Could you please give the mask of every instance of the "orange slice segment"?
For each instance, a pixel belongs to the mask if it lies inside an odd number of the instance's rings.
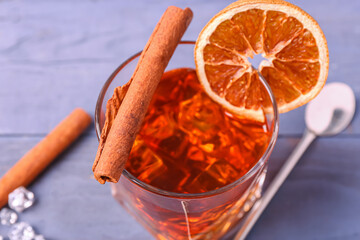
[[[319,59],[319,50],[316,44],[316,41],[312,34],[307,30],[305,29],[303,32],[296,37],[286,46],[280,51],[276,54],[276,58],[284,60],[315,60]]]
[[[327,43],[323,33],[314,19],[298,7],[281,0],[241,0],[230,5],[219,13],[204,27],[197,40],[195,47],[195,60],[198,77],[206,92],[211,98],[236,115],[243,116],[260,121],[264,119],[261,107],[265,89],[263,88],[258,75],[252,68],[248,58],[252,58],[256,54],[261,54],[266,60],[259,65],[259,70],[267,81],[275,96],[280,112],[286,112],[296,108],[310,101],[319,93],[326,81],[329,63]]]
[[[262,48],[261,39],[262,38],[261,34],[263,30],[264,24],[264,11],[259,9],[251,9],[237,14],[232,17],[232,22],[239,28],[241,33],[245,36],[251,46],[253,51],[257,53],[261,52]]]
[[[267,11],[265,19],[265,28],[263,33],[264,41],[264,49],[267,55],[270,55],[278,52],[291,41],[293,37],[297,35],[303,28],[303,24],[296,19],[296,18],[288,16],[287,14],[277,11]]]

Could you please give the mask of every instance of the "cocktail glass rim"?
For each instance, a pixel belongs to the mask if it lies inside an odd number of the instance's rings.
[[[279,126],[279,117],[278,110],[275,98],[270,87],[266,81],[263,81],[260,77],[260,81],[262,82],[268,93],[272,104],[274,119],[274,125],[270,141],[265,151],[261,157],[255,165],[244,175],[240,178],[233,182],[220,188],[206,192],[200,193],[179,193],[163,190],[145,183],[138,179],[125,169],[123,170],[122,175],[135,184],[142,188],[154,193],[166,196],[180,198],[194,198],[205,197],[219,194],[228,190],[240,184],[245,181],[260,169],[264,162],[267,160],[273,149],[278,136]],[[126,60],[112,73],[103,86],[98,97],[95,110],[95,126],[96,134],[99,141],[101,133],[100,119],[102,103],[110,85],[119,72],[129,63],[135,59],[140,55],[142,51],[140,51]],[[187,44],[194,45],[196,41],[181,41],[178,45],[183,45]]]

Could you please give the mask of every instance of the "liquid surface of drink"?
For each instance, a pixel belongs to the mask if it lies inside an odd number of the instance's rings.
[[[197,79],[195,70],[186,68],[170,70],[164,74],[155,93],[139,133],[133,146],[126,168],[130,173],[140,180],[155,187],[172,192],[183,193],[200,193],[218,189],[239,179],[251,169],[262,156],[268,145],[271,136],[265,124],[245,119],[240,119],[230,114],[207,96]]]

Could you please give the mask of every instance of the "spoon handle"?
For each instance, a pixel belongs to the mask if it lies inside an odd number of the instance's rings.
[[[308,130],[306,130],[302,138],[296,147],[286,161],[277,174],[274,179],[270,184],[260,200],[255,203],[255,204],[249,213],[244,223],[239,231],[233,240],[244,240],[260,216],[287,177],[303,154],[316,137],[314,133]]]

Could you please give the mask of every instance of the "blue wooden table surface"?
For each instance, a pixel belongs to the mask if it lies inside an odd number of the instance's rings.
[[[169,4],[184,7],[189,6],[194,11],[194,19],[183,39],[194,40],[207,21],[232,1],[207,0],[189,1],[177,0],[99,1],[95,0],[61,1],[37,0],[30,1],[22,0],[13,1],[1,0],[0,5],[0,176],[41,139],[62,119],[76,107],[81,107],[93,115],[98,94],[104,82],[114,69],[128,57],[142,48],[145,44],[160,16]],[[360,239],[360,117],[357,113],[350,127],[337,137],[317,139],[291,174],[255,226],[248,239],[312,239],[321,240]],[[128,239],[151,239],[150,235],[123,210],[111,196],[109,186],[100,185],[93,179],[91,168],[98,144],[93,125],[83,136],[64,153],[29,187],[36,195],[36,205],[20,215],[20,219],[28,222],[48,239]],[[312,15],[320,24],[327,38],[330,52],[330,68],[328,82],[339,81],[347,83],[354,89],[359,105],[360,89],[360,0],[315,0],[311,1],[291,0]],[[279,140],[270,160],[269,179],[273,176],[298,142],[304,129],[304,107],[281,116]],[[5,235],[9,228],[0,225],[0,234]]]

